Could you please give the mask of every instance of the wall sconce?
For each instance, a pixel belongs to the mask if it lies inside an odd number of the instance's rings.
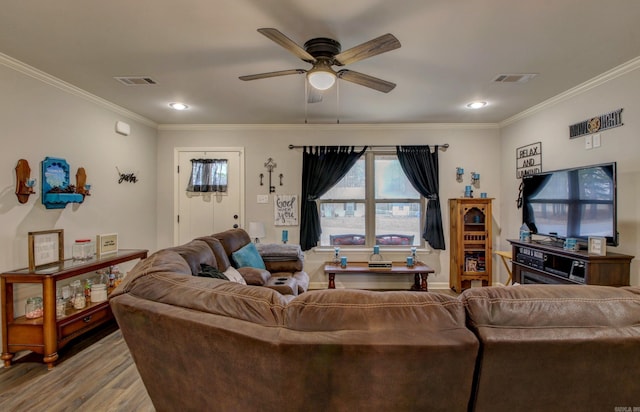
[[[460,182],[464,181],[463,180],[464,169],[461,167],[456,167],[456,181]]]
[[[266,237],[265,236],[265,227],[263,223],[261,222],[250,222],[248,231],[249,235],[255,241],[253,242],[258,243],[261,241],[258,239]]]
[[[472,185],[477,187],[479,185],[480,179],[480,174],[475,172],[471,172],[471,183]]]
[[[27,202],[31,194],[35,194],[34,189],[36,183],[36,179],[30,177],[31,170],[27,160],[23,159],[20,159],[17,164],[15,168],[16,174],[16,186],[15,193],[18,199],[19,203],[23,204]]]

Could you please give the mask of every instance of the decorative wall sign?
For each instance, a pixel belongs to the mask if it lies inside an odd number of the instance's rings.
[[[276,226],[294,226],[298,225],[298,206],[297,195],[275,195],[274,202],[275,219],[274,224]]]
[[[105,255],[116,253],[118,250],[118,237],[117,233],[107,234],[97,235],[96,248],[96,256],[99,257]]]
[[[599,131],[610,129],[623,125],[621,115],[623,109],[621,108],[613,111],[569,126],[569,134],[570,140],[584,135],[596,133]]]
[[[32,271],[37,267],[43,265],[61,262],[64,260],[64,238],[62,229],[32,232],[28,232],[29,270]]]
[[[530,145],[520,147],[516,149],[516,178],[521,179],[523,176],[542,172],[542,166],[541,141]]]
[[[120,168],[116,167],[119,176],[118,183],[120,184],[123,182],[137,183],[138,179],[134,172],[130,173],[123,173],[118,169]]]
[[[269,193],[274,193],[276,189],[274,185],[272,183],[272,177],[273,169],[277,167],[277,165],[273,160],[272,158],[268,158],[267,162],[264,163],[264,165],[267,169],[269,174]],[[260,180],[260,186],[262,186],[265,184],[263,182],[264,174],[261,173],[259,176]],[[280,186],[283,186],[283,174],[279,174],[279,182]]]

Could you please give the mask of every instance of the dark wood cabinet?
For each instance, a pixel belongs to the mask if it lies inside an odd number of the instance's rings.
[[[491,286],[492,282],[492,199],[484,198],[456,198],[449,200],[450,222],[450,288],[459,293],[463,290],[471,287],[473,281],[480,281],[482,286]]]
[[[68,311],[64,317],[56,317],[56,292],[57,282],[66,279],[91,275],[98,270],[129,261],[146,258],[148,250],[120,250],[113,254],[96,257],[85,261],[65,260],[55,264],[33,270],[23,269],[0,273],[0,283],[2,299],[2,357],[5,367],[9,367],[15,352],[29,350],[43,355],[43,360],[51,370],[58,357],[57,350],[73,339],[113,318],[108,301],[90,303],[82,309]],[[29,319],[24,316],[15,317],[14,312],[14,284],[42,284],[43,317]]]
[[[605,256],[591,255],[584,251],[574,251],[566,250],[561,247],[533,242],[523,242],[515,240],[509,240],[512,246],[512,263],[513,281],[523,284],[539,283],[546,284],[581,284],[615,286],[626,286],[630,284],[630,263],[634,256],[609,252]]]

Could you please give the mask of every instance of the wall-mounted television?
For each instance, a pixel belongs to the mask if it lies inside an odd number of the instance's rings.
[[[545,172],[524,176],[522,181],[523,221],[528,226],[532,233],[548,237],[552,240],[562,240],[568,238],[576,238],[584,245],[590,236],[605,237],[608,245],[618,246],[617,220],[616,162],[609,163]]]

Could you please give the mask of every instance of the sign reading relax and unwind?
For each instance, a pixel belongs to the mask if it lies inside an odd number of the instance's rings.
[[[570,139],[576,138],[584,135],[596,133],[600,131],[617,127],[623,125],[621,117],[622,108],[610,112],[569,126]]]
[[[516,177],[519,179],[526,175],[538,173],[542,172],[541,161],[542,156],[541,151],[541,141],[530,145],[520,147],[516,149]]]

